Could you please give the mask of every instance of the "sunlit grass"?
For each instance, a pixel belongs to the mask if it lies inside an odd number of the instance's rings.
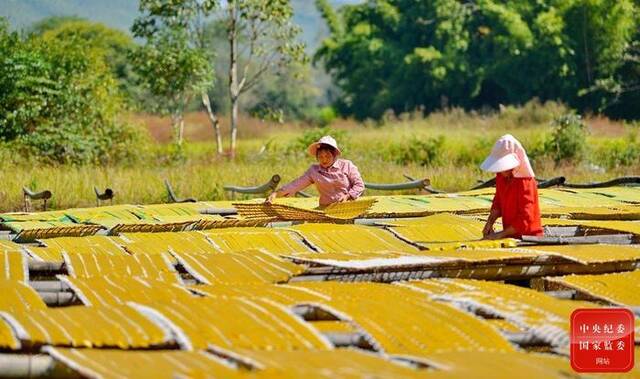
[[[87,166],[44,166],[12,158],[16,163],[0,171],[0,211],[16,211],[22,208],[22,187],[27,186],[37,190],[50,189],[54,194],[51,206],[58,209],[96,205],[92,186],[112,188],[116,194],[114,202],[139,204],[165,202],[166,196],[163,180],[168,179],[180,197],[197,197],[201,200],[216,200],[229,198],[223,189],[224,184],[253,185],[264,183],[276,172],[287,182],[303,172],[313,160],[302,151],[295,151],[295,142],[306,130],[299,125],[268,125],[254,121],[245,125],[244,138],[240,139],[238,157],[233,161],[216,155],[213,143],[207,136],[210,130],[191,130],[188,135],[201,136],[185,144],[184,161],[173,162],[170,144],[158,143],[140,150],[145,154],[134,164],[103,167]],[[332,127],[344,131],[346,137],[340,141],[345,157],[355,162],[366,181],[378,183],[405,182],[404,174],[417,178],[430,178],[434,188],[450,191],[466,190],[491,176],[479,171],[478,164],[488,154],[495,139],[505,133],[514,134],[530,151],[542,146],[552,127],[548,115],[537,117],[535,112],[524,117],[524,113],[511,110],[490,117],[455,111],[433,114],[427,118],[409,117],[392,121],[383,126],[343,121],[336,122]],[[610,128],[600,125],[598,130],[586,139],[590,150],[590,159],[579,164],[557,166],[548,159],[536,159],[535,169],[539,177],[548,178],[563,175],[573,182],[599,181],[619,176],[640,174],[637,162],[625,165],[611,164],[612,150],[628,152],[636,126],[615,125]],[[401,165],[395,155],[413,139],[423,140],[444,135],[444,142],[437,161],[430,165],[422,166],[416,163]],[[209,128],[206,124],[188,125],[187,128]],[[548,112],[559,111],[554,108]]]

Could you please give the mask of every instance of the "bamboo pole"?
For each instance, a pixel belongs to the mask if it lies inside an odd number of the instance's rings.
[[[74,379],[83,377],[81,375],[55,360],[51,356],[42,354],[28,355],[30,354],[0,354],[0,377],[5,378],[47,378],[51,379],[64,378]]]
[[[488,280],[526,280],[539,277],[575,274],[598,274],[630,271],[640,268],[640,262],[618,262],[586,265],[578,263],[545,265],[501,265],[440,269],[435,268],[380,272],[376,271],[351,273],[302,275],[291,278],[289,282],[320,281],[335,281],[358,282],[364,281],[389,283],[398,281],[415,280],[433,278],[458,278]]]

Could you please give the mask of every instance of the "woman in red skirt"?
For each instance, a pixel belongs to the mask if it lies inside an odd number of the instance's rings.
[[[536,179],[525,151],[520,142],[508,134],[501,137],[495,144],[489,157],[482,163],[481,168],[486,171],[496,173],[496,190],[489,217],[483,230],[483,237],[487,239],[520,238],[524,235],[539,236],[543,234],[540,217],[539,203]],[[495,232],[493,227],[496,220],[501,217],[502,221],[503,231]]]

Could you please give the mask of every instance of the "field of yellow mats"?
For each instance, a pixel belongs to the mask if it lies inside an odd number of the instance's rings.
[[[167,232],[203,230],[231,227],[263,226],[275,221],[297,221],[337,223],[352,223],[358,219],[395,218],[400,217],[419,217],[442,213],[481,215],[486,213],[493,195],[493,188],[451,194],[388,196],[367,197],[359,201],[347,203],[321,210],[316,209],[318,198],[290,198],[280,199],[272,206],[263,206],[260,199],[237,202],[221,201],[189,203],[145,205],[115,205],[96,208],[74,209],[35,213],[10,213],[0,214],[0,229],[18,241],[29,242],[39,239],[69,236],[110,235],[141,232]],[[640,220],[640,189],[636,187],[612,187],[593,189],[540,189],[540,205],[544,217],[556,219],[625,221]]]
[[[258,201],[146,205],[123,205],[26,214],[2,214],[0,248],[0,376],[24,377],[285,378],[524,377],[578,377],[569,364],[569,317],[576,308],[626,307],[640,317],[640,191],[630,186],[582,190],[540,189],[545,237],[536,239],[485,241],[479,240],[493,194],[491,189],[444,195],[375,197],[317,210],[317,199],[284,199],[272,207]],[[640,378],[638,367],[623,376]],[[636,320],[636,336],[640,336],[640,321]]]

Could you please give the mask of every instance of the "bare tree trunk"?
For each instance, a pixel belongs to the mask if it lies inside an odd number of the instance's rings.
[[[238,9],[238,0],[230,1],[229,8],[230,16],[228,34],[228,38],[230,46],[229,86],[231,105],[230,139],[230,154],[231,158],[235,158],[236,146],[238,111],[238,106],[239,86],[237,73],[238,57],[237,25]]]
[[[238,112],[238,98],[237,96],[231,99],[232,104],[231,105],[232,108],[231,113],[231,157],[233,158],[235,157],[236,147],[237,132]]]
[[[184,137],[184,119],[182,114],[180,114],[179,124],[178,135],[178,145],[182,145]]]
[[[216,144],[216,150],[218,155],[222,155],[223,152],[222,139],[218,118],[212,110],[210,100],[207,92],[203,90],[202,95],[202,102],[206,109],[211,123],[213,127],[215,132]]]
[[[184,125],[184,121],[183,116],[181,112],[177,112],[172,114],[172,124],[174,139],[176,144],[180,146],[183,141]]]

